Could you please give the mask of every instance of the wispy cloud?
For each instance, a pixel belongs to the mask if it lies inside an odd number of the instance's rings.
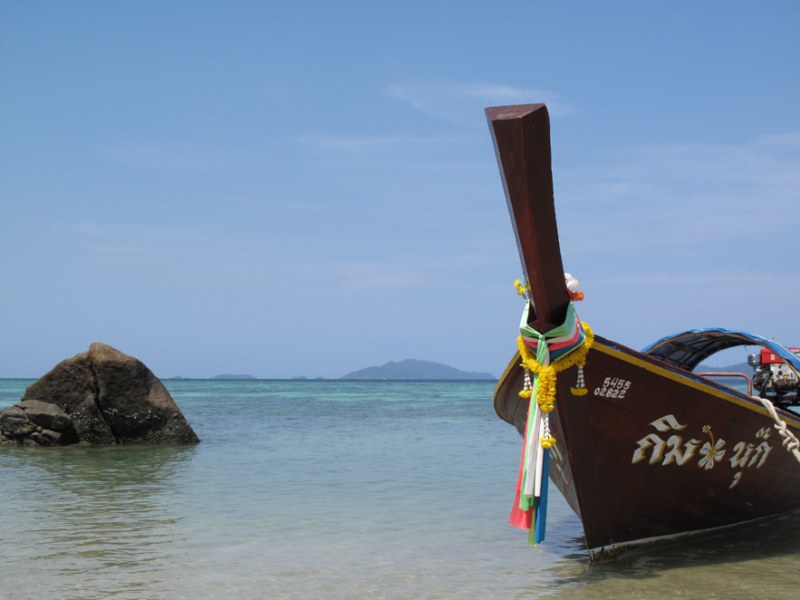
[[[792,132],[790,133],[774,134],[762,136],[757,139],[758,143],[768,146],[792,148],[796,150],[800,149],[800,132]]]
[[[474,139],[468,136],[422,136],[400,135],[366,135],[302,134],[292,138],[296,143],[306,147],[325,150],[337,150],[368,151],[404,148],[428,148],[440,146],[449,147]]]
[[[133,224],[83,221],[75,223],[67,223],[59,226],[60,231],[72,238],[73,243],[82,250],[82,259],[93,268],[118,278],[158,279],[166,273],[194,272],[203,269],[196,261],[206,259],[214,254],[208,247],[214,245],[209,234],[201,228],[188,226],[146,226]]]
[[[184,237],[199,237],[202,231],[196,227],[186,226],[155,226],[145,227],[124,223],[104,223],[83,221],[85,222],[67,223],[60,226],[60,230],[81,236],[87,240],[136,238],[143,243],[151,243],[157,240],[171,240]]]
[[[483,126],[482,111],[486,106],[538,102],[546,102],[551,115],[558,116],[574,112],[574,108],[568,103],[562,100],[557,93],[547,90],[483,82],[462,83],[454,82],[424,83],[404,83],[394,82],[386,86],[386,93],[391,97],[409,104],[419,111],[432,117],[463,126]]]
[[[482,168],[484,164],[476,160],[472,151],[480,144],[480,138],[471,134],[457,135],[349,134],[321,134],[309,133],[295,136],[292,140],[317,168],[328,169],[328,177],[345,182],[348,187],[363,185],[365,181],[381,180],[385,186],[386,181],[394,180],[393,187],[397,189],[417,185],[424,181],[430,182],[431,173],[438,173],[442,181],[459,181],[464,175]]]
[[[178,143],[135,143],[109,145],[101,148],[99,152],[101,157],[117,165],[138,169],[169,171],[225,171],[241,167],[246,161],[244,157],[225,149],[213,146]]]
[[[567,167],[556,171],[557,200],[562,214],[567,214],[574,225],[581,229],[583,239],[592,238],[591,231],[605,231],[605,236],[596,236],[597,242],[608,247],[619,241],[630,247],[640,246],[669,248],[672,253],[685,249],[693,253],[704,247],[710,250],[720,243],[735,245],[737,239],[771,239],[772,243],[782,245],[796,227],[796,219],[786,217],[796,214],[800,187],[800,135],[789,133],[755,139],[739,144],[680,144],[640,146],[597,156],[595,164],[588,168]]]
[[[588,297],[584,313],[588,320],[611,323],[623,342],[638,347],[669,331],[691,326],[726,325],[768,334],[775,332],[776,315],[790,314],[800,289],[800,280],[794,262],[800,179],[800,136],[789,132],[738,143],[646,145],[597,154],[591,167],[556,169],[556,193],[561,243],[569,269],[585,282]],[[781,335],[796,337],[796,330],[780,319]]]
[[[800,275],[777,271],[772,268],[760,270],[748,269],[730,269],[722,271],[695,272],[678,269],[674,271],[667,271],[656,267],[651,271],[628,275],[620,274],[604,277],[597,282],[597,286],[617,288],[623,286],[638,288],[660,288],[697,289],[703,288],[712,289],[739,289],[748,294],[751,287],[777,290],[800,289]],[[742,282],[748,282],[748,286],[742,286]]]
[[[57,225],[57,229],[63,241],[65,252],[72,256],[71,260],[86,266],[84,276],[90,279],[103,281],[111,285],[159,287],[201,283],[216,280],[243,284],[251,281],[255,274],[265,280],[274,276],[274,272],[291,260],[290,251],[283,252],[277,242],[251,239],[246,236],[236,236],[206,225],[185,225],[169,226],[134,224],[115,222],[84,221]]]
[[[396,291],[405,289],[422,287],[429,283],[430,277],[424,272],[420,270],[413,270],[404,265],[368,263],[334,265],[329,272],[337,282],[335,288],[347,293],[369,290],[376,291]]]

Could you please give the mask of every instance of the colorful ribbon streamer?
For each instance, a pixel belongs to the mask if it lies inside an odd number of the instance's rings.
[[[549,413],[553,408],[553,399],[545,400],[546,394],[539,394],[540,373],[549,373],[548,382],[554,395],[555,373],[574,364],[582,364],[593,337],[588,326],[582,325],[575,312],[574,305],[570,302],[564,323],[543,335],[528,325],[530,305],[526,304],[520,326],[521,340],[523,353],[523,364],[526,368],[526,390],[522,395],[530,398],[521,460],[515,493],[515,502],[508,522],[512,525],[529,531],[529,542],[534,545],[543,542],[545,537],[549,475],[549,448],[555,441],[550,437]],[[583,345],[584,351],[568,360],[561,360]],[[526,359],[524,355],[536,351],[534,362],[532,356]]]

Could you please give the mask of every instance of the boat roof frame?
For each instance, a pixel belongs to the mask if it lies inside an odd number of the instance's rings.
[[[767,348],[793,367],[796,371],[800,372],[800,358],[786,347],[772,340],[747,332],[722,328],[689,329],[688,330],[662,338],[644,349],[643,353],[660,359],[686,370],[691,371],[704,360],[710,356],[728,348],[753,345]]]

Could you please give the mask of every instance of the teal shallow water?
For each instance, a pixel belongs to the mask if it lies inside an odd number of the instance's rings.
[[[612,565],[589,565],[582,545],[580,524],[557,492],[552,495],[546,543],[533,549],[526,545],[525,534],[506,525],[521,445],[516,432],[496,418],[491,407],[492,384],[469,382],[219,381],[165,381],[203,443],[190,448],[0,448],[0,598],[101,598],[600,598],[797,598],[800,581],[800,525],[793,521],[628,558]],[[30,381],[0,380],[0,407],[17,401]]]

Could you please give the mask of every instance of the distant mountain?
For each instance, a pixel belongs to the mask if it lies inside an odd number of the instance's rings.
[[[377,380],[496,380],[497,378],[489,373],[463,371],[440,363],[410,359],[397,362],[392,361],[380,366],[373,366],[346,374],[340,379]]]
[[[253,380],[257,379],[256,377],[248,374],[220,374],[211,378],[217,380]]]
[[[742,373],[750,375],[753,371],[753,367],[749,366],[746,362],[724,367],[714,367],[702,363],[694,369],[694,373],[713,372],[738,373]]]

